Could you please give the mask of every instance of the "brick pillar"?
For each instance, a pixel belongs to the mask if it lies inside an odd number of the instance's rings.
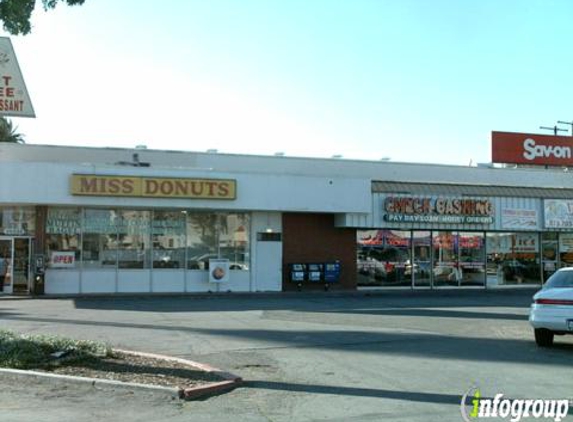
[[[296,290],[296,285],[288,280],[288,273],[287,264],[292,263],[314,263],[329,262],[338,260],[341,264],[341,282],[331,287],[333,289],[355,290],[357,283],[356,250],[356,230],[347,228],[336,228],[334,224],[334,214],[283,213],[283,291]],[[305,282],[303,290],[318,289],[323,289],[323,284]]]

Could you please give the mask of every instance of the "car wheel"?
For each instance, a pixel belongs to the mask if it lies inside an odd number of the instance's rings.
[[[554,333],[549,330],[545,329],[535,329],[534,331],[536,344],[541,347],[549,347],[553,345],[554,335]]]

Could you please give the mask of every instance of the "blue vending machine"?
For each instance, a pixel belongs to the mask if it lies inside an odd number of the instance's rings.
[[[324,264],[324,273],[325,289],[328,289],[330,284],[337,283],[340,281],[340,274],[341,266],[339,260],[334,262],[329,262]]]

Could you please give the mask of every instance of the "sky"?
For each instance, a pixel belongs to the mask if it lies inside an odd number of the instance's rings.
[[[491,131],[545,133],[538,126],[553,126],[558,120],[573,121],[573,1],[566,0],[177,0],[87,0],[82,7],[60,6],[46,13],[39,5],[32,18],[32,34],[11,38],[37,117],[12,119],[29,144],[42,144],[133,148],[138,145],[159,149],[271,155],[280,152],[288,156],[329,157],[340,154],[343,158],[465,165],[491,162]]]

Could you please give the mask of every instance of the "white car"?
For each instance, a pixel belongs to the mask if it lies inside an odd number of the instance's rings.
[[[554,335],[573,334],[573,267],[560,269],[549,278],[541,290],[532,297],[534,301],[530,310],[529,321],[534,329],[535,339],[538,346],[545,347],[550,347],[553,343]]]

